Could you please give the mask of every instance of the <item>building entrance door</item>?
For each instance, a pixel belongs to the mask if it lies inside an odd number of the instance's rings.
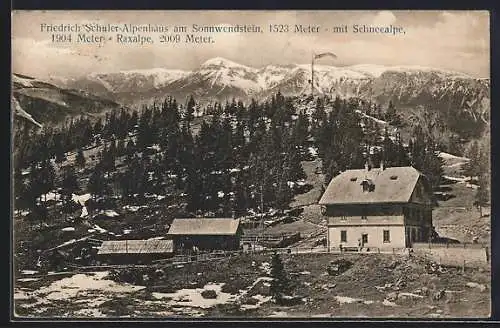
[[[411,237],[411,235],[410,228],[406,227],[408,228],[405,228],[405,245],[407,248],[411,247],[412,242]]]
[[[362,234],[362,247],[366,246],[366,245],[368,242],[368,234]]]

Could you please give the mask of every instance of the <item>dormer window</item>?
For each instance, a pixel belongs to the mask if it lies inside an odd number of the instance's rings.
[[[361,183],[362,189],[363,187],[363,192],[370,192],[374,191],[375,187],[374,183],[369,179],[364,179]]]

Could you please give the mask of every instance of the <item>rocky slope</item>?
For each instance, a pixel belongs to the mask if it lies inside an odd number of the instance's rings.
[[[279,90],[286,95],[310,94],[311,65],[270,65],[260,68],[248,67],[223,58],[217,57],[209,60],[193,71],[185,71],[166,69],[137,70],[113,73],[93,74],[74,79],[53,78],[53,82],[64,87],[83,90],[111,98],[118,102],[129,104],[135,104],[170,95],[174,96],[181,100],[192,94],[199,100],[229,100],[234,97],[244,100],[251,98],[262,99]],[[315,94],[337,95],[344,97],[358,97],[376,102],[384,106],[391,100],[400,107],[421,106],[444,112],[466,112],[473,120],[489,121],[490,80],[472,77],[462,73],[424,67],[407,66],[358,65],[341,67],[314,65]]]
[[[21,120],[14,119],[15,123],[27,121],[39,127],[48,124],[52,124],[61,122],[66,118],[81,115],[90,115],[103,113],[108,110],[121,107],[119,104],[111,100],[91,94],[87,91],[67,89],[28,76],[17,74],[12,74],[12,95],[11,102],[12,112],[16,114],[16,118],[21,118]]]

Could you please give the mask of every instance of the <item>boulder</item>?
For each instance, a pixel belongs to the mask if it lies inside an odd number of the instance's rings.
[[[343,259],[339,259],[337,260],[331,261],[327,268],[327,270],[328,274],[334,276],[339,275],[346,271],[350,268],[352,267],[353,263],[347,260]]]
[[[444,290],[440,290],[438,291],[434,293],[433,292],[432,299],[436,301],[437,301],[442,299],[445,295],[445,291]]]
[[[404,278],[402,277],[401,277],[396,281],[395,285],[398,289],[401,288],[407,287],[406,286],[406,282]]]
[[[488,288],[485,285],[474,282],[470,282],[466,283],[466,286],[472,288],[477,288],[482,292],[486,290]]]
[[[404,300],[409,299],[423,298],[423,296],[413,293],[412,293],[403,292],[398,294],[397,298],[400,299]]]
[[[322,284],[322,288],[326,290],[332,289],[336,287],[336,284],[324,284],[323,286]]]
[[[398,298],[398,293],[396,292],[391,292],[387,294],[386,297],[387,300],[393,302],[397,300]]]
[[[395,269],[399,263],[399,262],[395,260],[393,261],[387,265],[386,264],[385,268],[390,269]]]
[[[430,295],[429,294],[429,288],[428,288],[424,286],[424,288],[423,286],[420,290],[420,294],[426,296]]]

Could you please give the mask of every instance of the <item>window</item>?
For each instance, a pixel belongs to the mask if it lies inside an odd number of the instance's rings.
[[[368,234],[362,234],[362,244],[364,245],[368,243]]]
[[[362,215],[361,218],[363,220],[367,220],[367,216],[366,215]]]
[[[389,243],[390,241],[390,231],[388,230],[383,230],[383,242],[385,243]]]
[[[347,231],[343,230],[341,232],[341,242],[347,242]]]

